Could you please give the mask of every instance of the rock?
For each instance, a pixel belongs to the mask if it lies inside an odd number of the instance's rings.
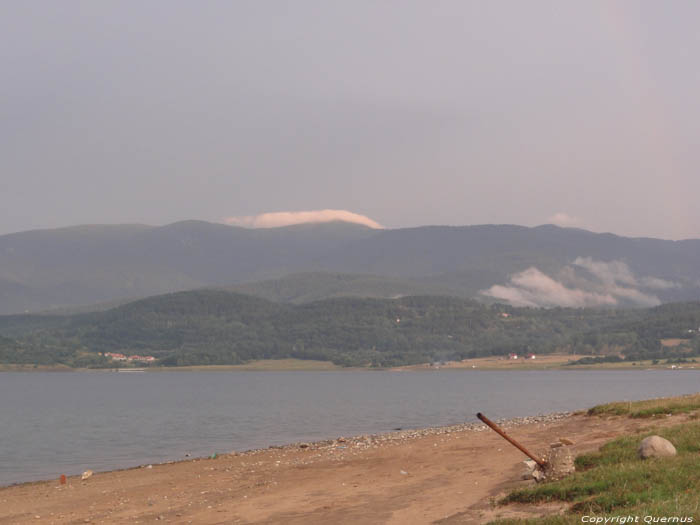
[[[561,479],[573,473],[575,470],[574,458],[569,448],[564,446],[550,449],[546,459],[546,468],[544,474],[548,480],[556,480]]]
[[[540,482],[544,480],[545,478],[545,474],[541,469],[537,468],[531,473],[531,476],[535,481]]]
[[[310,445],[307,443],[300,443],[299,445],[299,449],[300,448],[304,449],[309,448]]]
[[[92,476],[93,475],[93,471],[91,470],[87,470],[83,472],[81,476],[81,480],[86,480]]]
[[[657,435],[653,435],[642,440],[638,449],[638,454],[640,458],[645,459],[652,457],[666,457],[675,456],[677,452],[673,444],[669,441]]]
[[[520,479],[525,480],[532,480],[534,477],[534,473],[537,468],[537,463],[532,460],[526,460],[522,462],[525,466],[525,467],[521,474]]]

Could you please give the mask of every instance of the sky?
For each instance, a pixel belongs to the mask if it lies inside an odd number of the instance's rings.
[[[249,225],[270,225],[269,217],[310,217],[294,213],[335,209],[366,218],[367,224],[393,228],[435,224],[557,224],[626,235],[675,239],[700,237],[700,67],[700,3],[689,1],[387,1],[130,1],[80,2],[68,0],[61,2],[0,2],[0,233],[90,223],[165,224],[186,218]]]

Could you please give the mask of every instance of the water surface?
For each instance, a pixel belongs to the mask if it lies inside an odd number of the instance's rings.
[[[684,394],[699,391],[700,370],[607,371],[496,371],[444,370],[419,372],[355,371],[228,372],[175,372],[141,373],[90,372],[41,373],[0,372],[0,485],[80,473],[88,468],[97,471],[184,458],[186,453],[195,456],[326,438],[457,423],[474,420],[478,410],[495,419],[587,408],[601,402]]]

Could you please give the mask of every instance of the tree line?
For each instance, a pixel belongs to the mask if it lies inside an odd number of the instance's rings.
[[[486,305],[470,300],[441,296],[423,296],[392,299],[336,298],[299,305],[281,304],[242,294],[218,290],[202,290],[151,297],[102,312],[65,316],[0,316],[0,362],[26,364],[63,364],[76,367],[98,367],[115,366],[103,353],[152,354],[160,365],[173,366],[212,364],[238,364],[257,359],[298,358],[328,360],[343,366],[383,367],[496,355],[536,353],[543,354],[559,351],[623,359],[679,358],[699,354],[700,303],[671,304],[645,310],[516,308],[502,304]],[[662,347],[661,339],[680,338],[688,342],[673,348]]]

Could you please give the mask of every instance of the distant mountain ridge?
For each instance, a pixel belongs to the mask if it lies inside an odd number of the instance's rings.
[[[308,272],[291,274],[281,278],[235,285],[224,288],[227,290],[259,297],[277,302],[302,304],[324,299],[340,297],[375,298],[388,298],[393,299],[405,296],[438,295],[466,297],[464,293],[439,284],[425,283],[416,280],[368,274],[353,274],[326,272]]]
[[[538,274],[529,274],[513,283],[511,278],[532,267],[567,289],[581,290],[604,303],[608,296],[622,305],[641,297],[660,302],[700,299],[700,240],[673,241],[643,238],[628,238],[548,225],[532,228],[508,225],[490,225],[455,227],[433,226],[378,231],[359,225],[339,222],[266,229],[249,229],[200,221],[184,221],[160,227],[140,225],[98,225],[23,232],[0,236],[0,314],[109,302],[201,287],[226,287],[276,300],[300,302],[344,295],[382,297],[431,293],[484,298],[506,302],[503,298],[478,293],[496,286],[493,291],[525,302],[553,285]],[[601,273],[600,263],[616,263],[614,281]]]

